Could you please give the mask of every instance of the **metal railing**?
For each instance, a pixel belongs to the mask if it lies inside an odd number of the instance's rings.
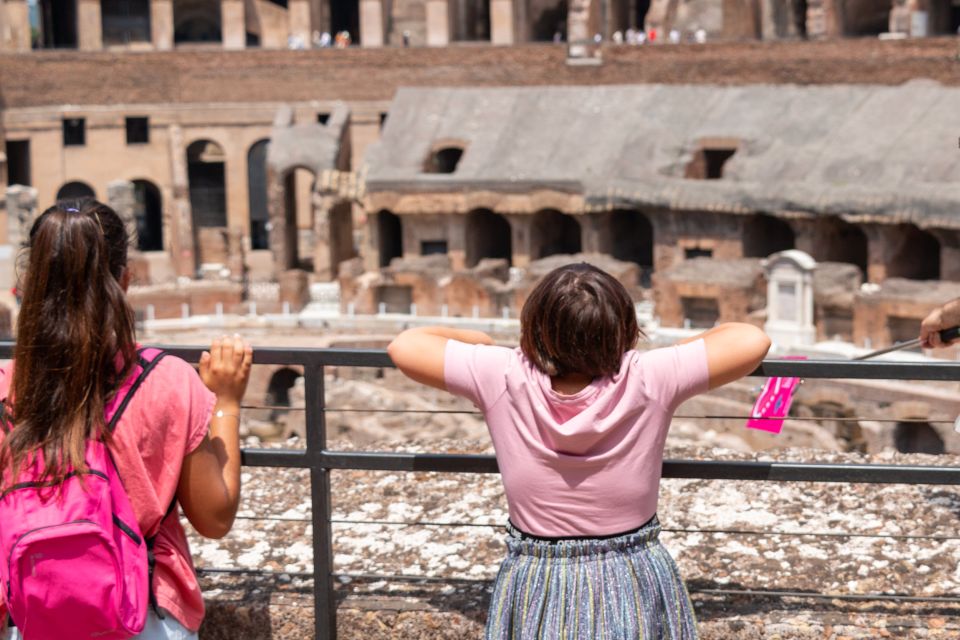
[[[355,470],[460,473],[498,473],[496,459],[490,455],[339,451],[327,449],[326,413],[342,410],[325,406],[324,367],[359,367],[392,368],[393,364],[384,350],[358,349],[294,349],[257,347],[254,356],[255,365],[296,365],[302,367],[305,379],[305,413],[306,445],[304,449],[243,449],[242,461],[245,466],[304,469],[310,470],[310,480],[315,622],[315,638],[336,638],[336,608],[334,584],[330,472],[336,470]],[[691,460],[668,459],[663,462],[662,477],[667,478],[743,480],[750,481],[960,485],[960,467],[938,467],[934,466]],[[960,364],[942,363],[767,360],[751,376],[793,376],[807,378],[940,381],[960,381]],[[160,347],[190,362],[197,362],[203,349],[199,347]],[[0,341],[0,359],[11,357],[13,343]],[[912,601],[910,595],[890,596],[879,594],[868,598]],[[763,594],[788,596],[793,592],[770,591]],[[707,592],[723,595],[729,590],[718,589]],[[923,601],[944,600],[922,596]]]

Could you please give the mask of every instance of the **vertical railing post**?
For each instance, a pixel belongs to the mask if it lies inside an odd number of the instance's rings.
[[[313,543],[315,634],[317,640],[336,639],[336,606],[332,572],[333,553],[332,548],[331,497],[329,471],[324,465],[322,456],[327,446],[325,417],[324,369],[322,364],[311,363],[304,366],[305,382],[305,426],[307,437],[307,454],[310,460]]]

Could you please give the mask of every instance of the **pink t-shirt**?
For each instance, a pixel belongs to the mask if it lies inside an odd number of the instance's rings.
[[[110,446],[141,531],[146,535],[153,535],[162,517],[154,548],[156,562],[153,587],[159,606],[168,611],[187,629],[198,630],[204,615],[204,607],[185,532],[176,513],[164,518],[176,492],[184,457],[199,446],[207,432],[216,398],[202,382],[193,367],[181,359],[167,355],[156,365],[130,401],[116,427]],[[12,367],[0,368],[0,398],[6,398],[11,380]],[[5,617],[5,609],[0,601],[0,621]]]
[[[550,377],[535,367],[518,349],[468,344],[449,339],[445,353],[444,376],[448,391],[471,400],[483,413],[492,438],[513,523],[523,531],[540,536],[601,536],[631,530],[648,521],[656,512],[665,438],[675,409],[681,402],[708,389],[708,370],[704,340],[645,352],[626,351],[617,375],[597,379],[578,393],[567,396],[552,390]]]

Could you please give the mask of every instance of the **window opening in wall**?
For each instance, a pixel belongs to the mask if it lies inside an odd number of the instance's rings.
[[[222,41],[221,11],[220,2],[208,0],[174,0],[173,6],[174,12],[174,42],[178,44],[183,43],[194,43],[217,42]]]
[[[379,212],[377,217],[378,231],[379,267],[388,267],[393,259],[401,257],[403,253],[402,240],[402,222],[399,216],[385,210]]]
[[[531,8],[532,16],[530,23],[530,40],[535,41],[566,41],[567,27],[568,5],[567,0],[551,1],[550,0],[538,2],[538,7]]]
[[[950,11],[950,20],[949,33],[954,34],[960,34],[960,0],[952,0]]]
[[[266,160],[269,140],[262,140],[252,145],[248,153],[248,198],[250,219],[251,249],[256,250],[269,249],[269,219],[266,176],[267,172]]]
[[[40,25],[36,36],[35,43],[38,48],[77,48],[77,0],[40,0],[37,4]]]
[[[351,43],[355,45],[360,44],[359,13],[359,0],[335,0],[330,3],[330,18],[331,32],[335,34],[345,31],[349,33]]]
[[[945,444],[942,438],[928,422],[911,422],[903,421],[896,424],[894,435],[894,445],[899,452],[906,453],[921,453],[937,455],[946,453]]]
[[[30,145],[30,140],[17,141],[13,140],[6,140],[7,169],[7,185],[31,186]]]
[[[505,259],[509,265],[512,259],[512,237],[510,224],[506,218],[489,210],[483,210],[471,211],[467,216],[466,227],[466,265],[474,268],[482,259]]]
[[[149,117],[126,117],[126,140],[128,145],[133,144],[144,144],[149,143]]]
[[[208,227],[225,227],[227,223],[226,212],[225,169],[225,155],[222,148],[216,142],[200,140],[193,143],[187,148],[187,167],[191,206],[195,228]]]
[[[322,125],[326,125],[328,122],[330,117],[330,113],[323,112],[317,114],[317,122]]]
[[[247,32],[245,34],[245,45],[249,48],[253,48],[260,47],[261,43],[261,39],[259,35],[255,33]]]
[[[147,180],[134,180],[134,196],[135,204],[134,213],[137,229],[137,243],[139,251],[159,251],[163,249],[162,232],[162,196],[157,186]]]
[[[713,298],[691,297],[683,297],[681,300],[684,318],[689,324],[691,328],[700,329],[708,329],[714,327],[717,323],[719,319],[719,310],[718,301]]]
[[[288,7],[288,0],[267,0],[271,3],[281,7],[286,8]]]
[[[425,256],[428,255],[445,255],[448,251],[448,244],[446,240],[423,240],[421,243],[421,255]]]
[[[705,258],[712,258],[713,254],[713,250],[698,247],[684,248],[684,255],[685,259],[691,259],[704,257]]]
[[[150,0],[101,0],[101,16],[103,41],[105,45],[124,45],[135,42],[150,42],[151,38],[150,5]]]
[[[722,178],[726,162],[737,152],[736,147],[703,147],[694,153],[693,157],[687,166],[685,177],[690,179],[713,180]]]
[[[63,146],[81,146],[85,145],[85,118],[65,118],[63,121]]]
[[[464,148],[454,147],[445,147],[431,152],[424,165],[423,173],[451,174],[455,172],[464,152]]]
[[[463,41],[490,41],[490,23],[489,0],[462,0],[458,5],[456,14],[457,20],[457,32],[456,39]]]
[[[382,112],[379,116],[380,128],[382,129],[385,125],[388,115],[386,112]]]

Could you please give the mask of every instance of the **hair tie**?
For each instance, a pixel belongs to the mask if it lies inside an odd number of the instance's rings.
[[[79,208],[69,207],[65,209],[66,212],[71,213],[79,213]]]

